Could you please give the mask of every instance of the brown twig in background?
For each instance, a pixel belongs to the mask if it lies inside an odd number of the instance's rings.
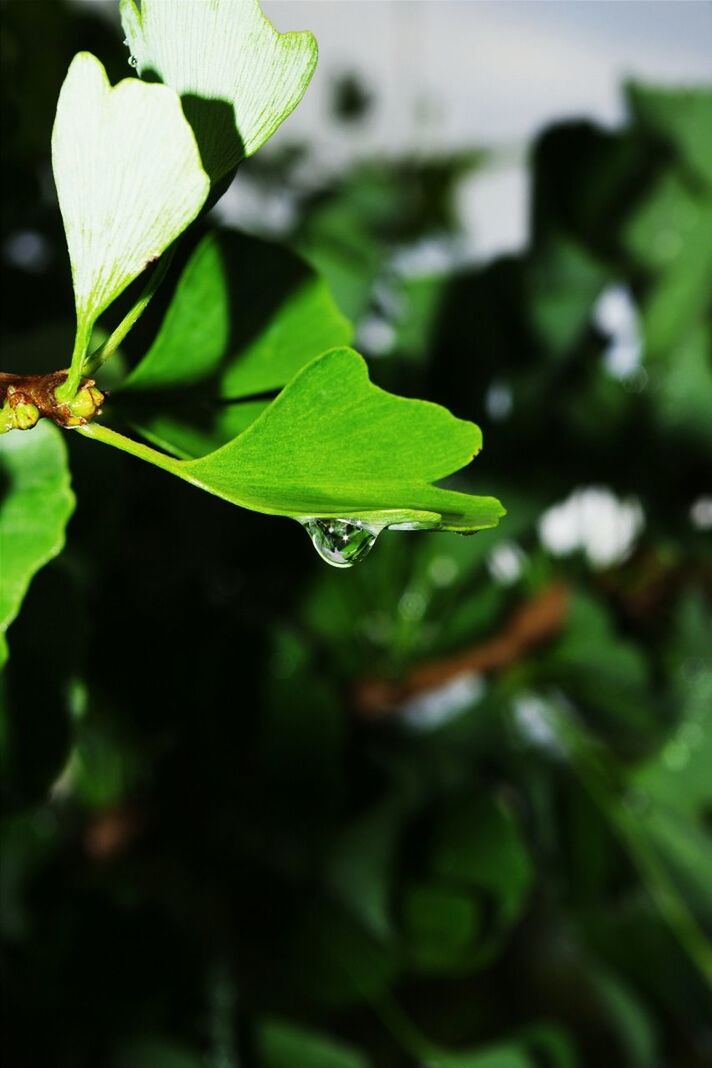
[[[519,606],[508,621],[494,637],[449,657],[426,662],[414,668],[402,679],[396,681],[374,678],[364,680],[355,688],[354,701],[357,713],[365,718],[374,719],[396,712],[403,703],[417,694],[439,688],[458,677],[475,672],[485,674],[499,670],[515,662],[533,648],[549,640],[561,630],[567,615],[570,597],[568,588],[563,583],[555,583],[546,588],[530,600]]]

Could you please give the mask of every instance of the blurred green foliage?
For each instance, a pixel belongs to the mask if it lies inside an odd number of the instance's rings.
[[[485,152],[432,160],[373,161],[305,191],[302,151],[250,162],[239,179],[293,198],[288,243],[311,259],[356,327],[380,384],[436,400],[482,425],[486,448],[464,487],[500,496],[510,511],[499,530],[477,536],[384,534],[370,559],[352,572],[336,573],[319,563],[297,525],[241,512],[121,456],[66,435],[78,503],[64,554],[39,573],[9,634],[11,657],[2,680],[3,845],[0,890],[6,1063],[61,1068],[403,1068],[424,1064],[449,1068],[693,1068],[712,1063],[712,549],[709,536],[712,457],[712,90],[665,91],[629,86],[629,122],[619,131],[574,122],[545,130],[532,150],[531,242],[524,253],[473,266],[462,263],[455,198],[459,180],[488,161]],[[57,209],[47,190],[49,132],[58,85],[74,50],[87,47],[105,57],[112,80],[122,73],[126,55],[109,27],[86,11],[40,2],[5,4],[3,110],[7,196],[2,218],[5,355],[12,371],[60,366],[72,331],[71,293]],[[629,497],[643,516],[631,545],[602,556],[594,538],[616,523]],[[549,536],[551,508],[566,499],[580,531],[566,552]],[[161,322],[159,306],[125,348],[129,365],[144,351]],[[39,239],[34,259],[11,254],[25,231]],[[571,492],[601,486],[592,515]],[[633,317],[620,324],[605,313],[612,302]],[[443,267],[422,270],[433,247]]]

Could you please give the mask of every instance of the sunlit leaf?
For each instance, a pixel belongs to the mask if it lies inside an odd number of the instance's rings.
[[[352,518],[377,525],[410,524],[465,531],[495,526],[504,512],[497,500],[438,488],[433,484],[467,464],[482,446],[479,429],[431,403],[396,397],[370,384],[364,360],[350,349],[335,349],[314,360],[295,377],[272,404],[246,431],[218,450],[196,460],[182,461],[160,454],[94,423],[80,432],[124,449],[228,501],[258,511],[295,517],[326,516]]]
[[[209,192],[209,181],[203,170],[194,137],[175,91],[164,86],[144,84],[131,77],[112,88],[101,63],[89,53],[79,53],[73,60],[60,93],[52,140],[53,171],[71,260],[77,317],[78,347],[85,352],[95,320],[135,278],[165,250],[197,215]]]
[[[262,12],[258,0],[204,0],[178,3],[162,0],[121,0],[120,7],[124,30],[140,75],[158,78],[181,94],[187,116],[195,131],[205,167],[214,183],[236,166],[243,157],[250,156],[266,142],[301,100],[317,63],[317,44],[310,32],[278,33]]]

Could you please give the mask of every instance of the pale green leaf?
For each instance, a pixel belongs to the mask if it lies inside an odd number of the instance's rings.
[[[52,139],[53,170],[70,254],[76,306],[79,357],[84,355],[94,321],[145,268],[160,256],[197,215],[209,192],[209,181],[202,168],[196,143],[175,92],[169,87],[145,84],[131,77],[112,88],[101,63],[89,53],[79,53],[72,62],[60,93]]]
[[[476,497],[431,485],[465,466],[481,448],[481,433],[475,425],[459,420],[439,405],[393,396],[370,383],[364,359],[350,349],[335,349],[322,355],[298,373],[266,411],[232,442],[197,460],[183,461],[161,454],[93,422],[80,432],[141,457],[228,501],[258,511],[295,517],[325,516],[351,518],[378,525],[411,524],[465,531],[495,526],[505,510],[491,497]]]
[[[141,76],[156,77],[173,88],[182,96],[186,113],[196,133],[204,165],[214,183],[264,144],[300,101],[310,81],[318,58],[315,38],[308,32],[279,33],[262,12],[258,0],[195,0],[181,3],[170,0],[142,0],[140,8],[135,0],[120,0],[122,22],[129,45]]]
[[[0,579],[0,665],[7,657],[5,632],[17,614],[34,574],[62,550],[65,527],[74,507],[74,496],[71,489],[65,445],[60,432],[50,423],[40,422],[32,431],[7,433],[0,438],[0,553],[2,563]]]

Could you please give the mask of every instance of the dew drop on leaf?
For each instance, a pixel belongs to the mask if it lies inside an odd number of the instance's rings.
[[[133,68],[136,68],[138,65],[138,61],[136,57],[132,55],[130,55],[128,61],[129,65]]]
[[[308,518],[300,521],[309,535],[318,554],[326,562],[334,567],[343,568],[351,567],[365,558],[371,550],[380,532],[378,528],[357,520],[329,518]]]

